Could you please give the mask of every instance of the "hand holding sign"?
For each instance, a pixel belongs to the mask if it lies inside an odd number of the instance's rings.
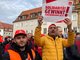
[[[68,18],[67,17],[64,21],[65,24],[67,25],[68,31],[72,31],[72,21]]]
[[[44,17],[40,16],[38,18],[38,26],[40,26],[41,28],[41,26],[43,22],[43,20],[42,22],[43,18]]]

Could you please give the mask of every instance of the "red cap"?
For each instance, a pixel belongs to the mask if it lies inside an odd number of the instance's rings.
[[[0,43],[4,42],[3,41],[1,34],[0,37]]]
[[[22,34],[27,35],[25,31],[23,30],[16,30],[14,37],[19,34]]]
[[[55,24],[51,24],[51,26],[50,24],[48,28],[50,28],[52,26],[57,26]]]

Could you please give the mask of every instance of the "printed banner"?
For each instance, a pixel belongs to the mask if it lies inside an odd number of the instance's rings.
[[[55,22],[63,20],[67,17],[70,17],[71,19],[72,12],[72,8],[73,2],[68,0],[43,0],[42,12],[42,16],[43,16],[45,21],[50,22]]]

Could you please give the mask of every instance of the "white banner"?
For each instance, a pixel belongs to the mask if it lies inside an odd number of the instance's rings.
[[[62,20],[66,19],[64,18],[66,17],[70,17],[71,19],[72,11],[72,5],[73,5],[72,1],[64,0],[52,0],[54,1],[50,0],[52,1],[47,0],[43,0],[42,12],[42,16],[43,16],[45,21],[50,22],[56,22]]]

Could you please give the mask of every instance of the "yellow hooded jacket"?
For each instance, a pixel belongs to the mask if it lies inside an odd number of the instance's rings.
[[[63,47],[67,47],[72,45],[74,42],[74,33],[72,32],[68,32],[68,40],[64,40],[66,39],[56,37],[55,41],[52,37],[48,36],[50,35],[46,35],[42,37],[41,36],[41,27],[37,27],[35,30],[34,39],[35,44],[37,44],[37,45],[42,47],[42,60],[63,60]]]

